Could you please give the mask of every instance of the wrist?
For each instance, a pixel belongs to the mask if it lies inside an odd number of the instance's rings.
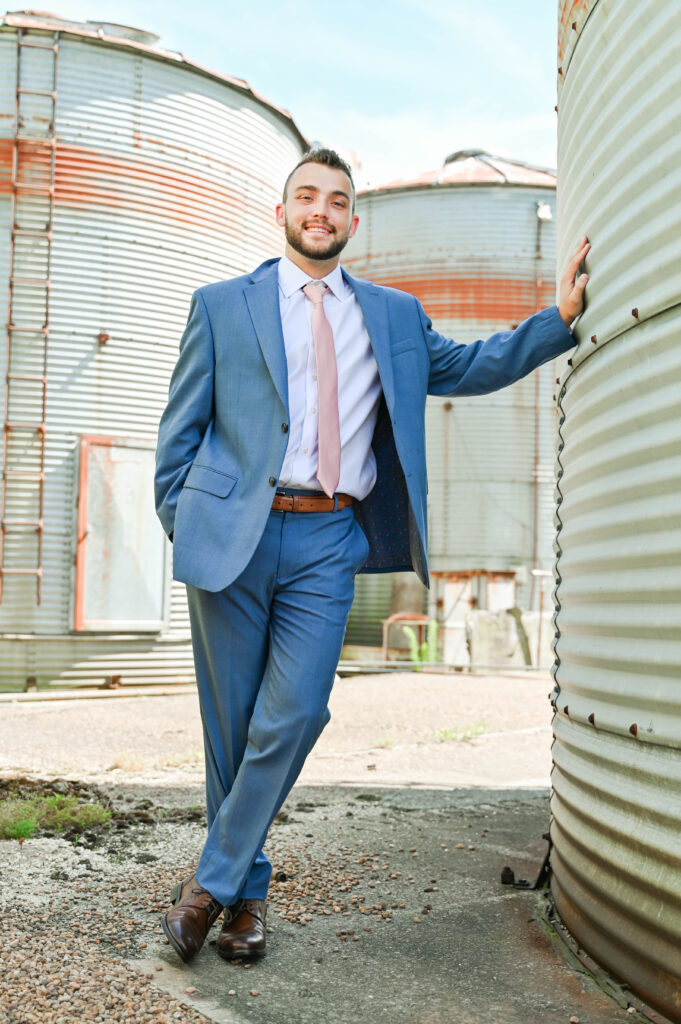
[[[563,307],[562,308],[560,304],[557,306],[558,312],[566,327],[569,328],[575,317],[565,311]]]

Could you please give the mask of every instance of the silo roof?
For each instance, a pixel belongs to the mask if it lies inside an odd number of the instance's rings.
[[[490,154],[482,150],[469,149],[454,152],[446,158],[442,167],[436,170],[425,172],[413,178],[397,179],[374,187],[365,191],[374,192],[436,186],[503,185],[525,185],[555,189],[556,185],[556,175],[554,170],[534,166],[524,162]]]
[[[215,71],[188,59],[183,53],[163,49],[157,46],[159,36],[151,32],[106,21],[74,21],[49,12],[29,10],[4,13],[0,18],[0,27],[57,31],[73,36],[140,51],[152,57],[182,66],[223,83],[248,96],[271,110],[286,122],[305,148],[309,147],[309,142],[301,133],[288,110],[278,106],[254,89],[244,80]]]

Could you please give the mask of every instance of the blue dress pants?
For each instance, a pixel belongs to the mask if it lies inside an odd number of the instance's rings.
[[[204,733],[207,807],[209,832],[196,871],[198,881],[223,905],[231,905],[241,898],[266,898],[272,868],[262,849],[270,825],[299,774],[306,757],[330,718],[328,704],[354,591],[354,576],[367,558],[369,545],[351,507],[329,513],[271,512],[263,535],[247,568],[227,589],[215,593],[187,586],[199,699]]]

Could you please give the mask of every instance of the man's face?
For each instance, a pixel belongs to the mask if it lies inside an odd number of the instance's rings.
[[[351,185],[347,176],[342,170],[315,163],[307,163],[297,168],[290,180],[285,203],[279,204],[276,209],[277,223],[284,228],[287,244],[296,252],[309,260],[328,261],[338,256],[356,230],[359,218],[352,213]]]

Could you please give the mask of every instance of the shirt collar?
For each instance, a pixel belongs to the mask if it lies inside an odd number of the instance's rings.
[[[278,278],[279,286],[285,297],[289,298],[293,293],[300,289],[311,280],[310,276],[285,255],[280,258],[278,269]],[[323,279],[334,296],[340,301],[347,297],[348,289],[352,291],[344,280],[340,265],[338,265],[328,274]]]

